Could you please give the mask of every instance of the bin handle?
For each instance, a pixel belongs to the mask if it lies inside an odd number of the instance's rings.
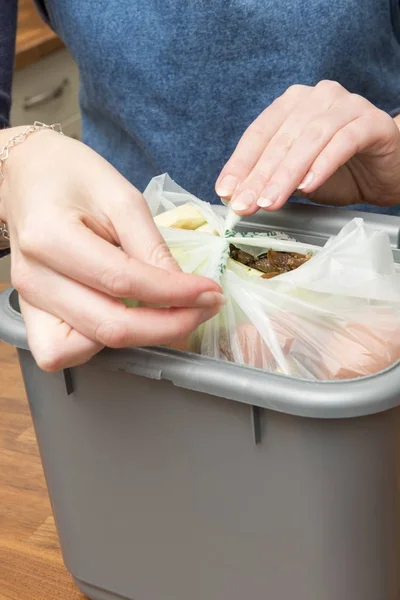
[[[29,350],[25,325],[21,314],[12,308],[11,303],[11,298],[13,294],[18,294],[14,288],[10,287],[0,294],[0,340],[5,342],[18,348],[28,350]]]
[[[329,382],[311,382],[272,375],[266,380],[263,372],[251,368],[251,378],[242,377],[248,368],[226,364],[222,370],[217,362],[203,357],[196,357],[196,361],[189,356],[183,357],[178,351],[162,348],[127,348],[129,349],[111,350],[105,349],[90,361],[94,367],[106,368],[112,371],[125,371],[159,380],[163,379],[171,382],[178,387],[229,399],[253,406],[252,411],[253,435],[256,446],[262,441],[263,428],[262,423],[263,411],[258,411],[257,407],[304,417],[328,419],[337,418],[352,418],[379,413],[399,406],[400,366],[396,365],[377,375],[354,380],[350,385],[347,381]],[[12,307],[12,295],[18,293],[11,287],[0,295],[0,339],[20,349],[29,350],[25,326],[21,314]],[[64,372],[67,395],[73,393],[73,379],[70,372]],[[377,392],[381,385],[386,387],[385,400],[381,400]],[[214,371],[212,379],[209,371]]]

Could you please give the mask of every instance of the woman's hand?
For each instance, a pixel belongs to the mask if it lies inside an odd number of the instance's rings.
[[[295,192],[321,204],[347,205],[361,203],[389,206],[400,203],[400,132],[395,120],[360,96],[347,92],[340,84],[330,81],[322,81],[314,87],[296,85],[291,87],[268,107],[249,127],[242,137],[236,149],[217,180],[216,191],[221,198],[232,199],[231,207],[242,214],[252,214],[260,207],[271,210],[279,209]]]
[[[29,345],[41,369],[52,371],[83,363],[105,346],[115,347],[163,344],[182,338],[216,313],[223,300],[220,287],[209,279],[182,273],[169,251],[153,221],[143,196],[107,162],[83,144],[53,132],[45,131],[33,134],[22,144],[13,149],[4,165],[5,179],[1,187],[0,218],[9,224],[12,254],[12,282],[20,294],[20,305],[26,323]],[[154,305],[168,306],[172,308],[127,308],[119,301],[121,297],[133,298]],[[3,136],[11,137],[13,130],[0,132]]]

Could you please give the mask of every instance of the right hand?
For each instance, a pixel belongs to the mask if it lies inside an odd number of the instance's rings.
[[[103,347],[143,346],[165,344],[183,338],[200,324],[217,313],[223,300],[218,284],[206,278],[182,273],[169,251],[154,222],[142,195],[107,162],[84,144],[50,131],[42,131],[32,135],[22,144],[13,149],[4,165],[5,178],[1,187],[0,218],[8,223],[12,254],[12,283],[19,293],[21,309],[26,325],[30,348],[39,366],[46,371],[54,371],[86,362]],[[120,297],[133,298],[151,305],[167,306],[172,308],[125,308]],[[8,130],[9,138],[14,130]]]

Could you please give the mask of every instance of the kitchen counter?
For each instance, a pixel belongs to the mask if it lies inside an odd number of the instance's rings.
[[[33,3],[33,0],[19,0],[17,37],[16,44],[16,56],[15,65],[17,70],[21,69],[36,62],[41,58],[64,47],[62,42],[57,36],[41,19]]]

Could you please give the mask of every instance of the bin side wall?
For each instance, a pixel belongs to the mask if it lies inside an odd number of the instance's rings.
[[[395,600],[399,587],[399,507],[397,438],[399,409],[367,417],[343,420],[304,419],[269,411],[263,412],[261,444],[254,445],[250,406],[174,387],[171,383],[120,373],[101,371],[88,366],[73,370],[74,394],[67,397],[63,375],[40,373],[28,351],[19,353],[48,486],[67,567],[76,578],[129,599],[156,600],[237,600],[261,598],[308,600]]]

